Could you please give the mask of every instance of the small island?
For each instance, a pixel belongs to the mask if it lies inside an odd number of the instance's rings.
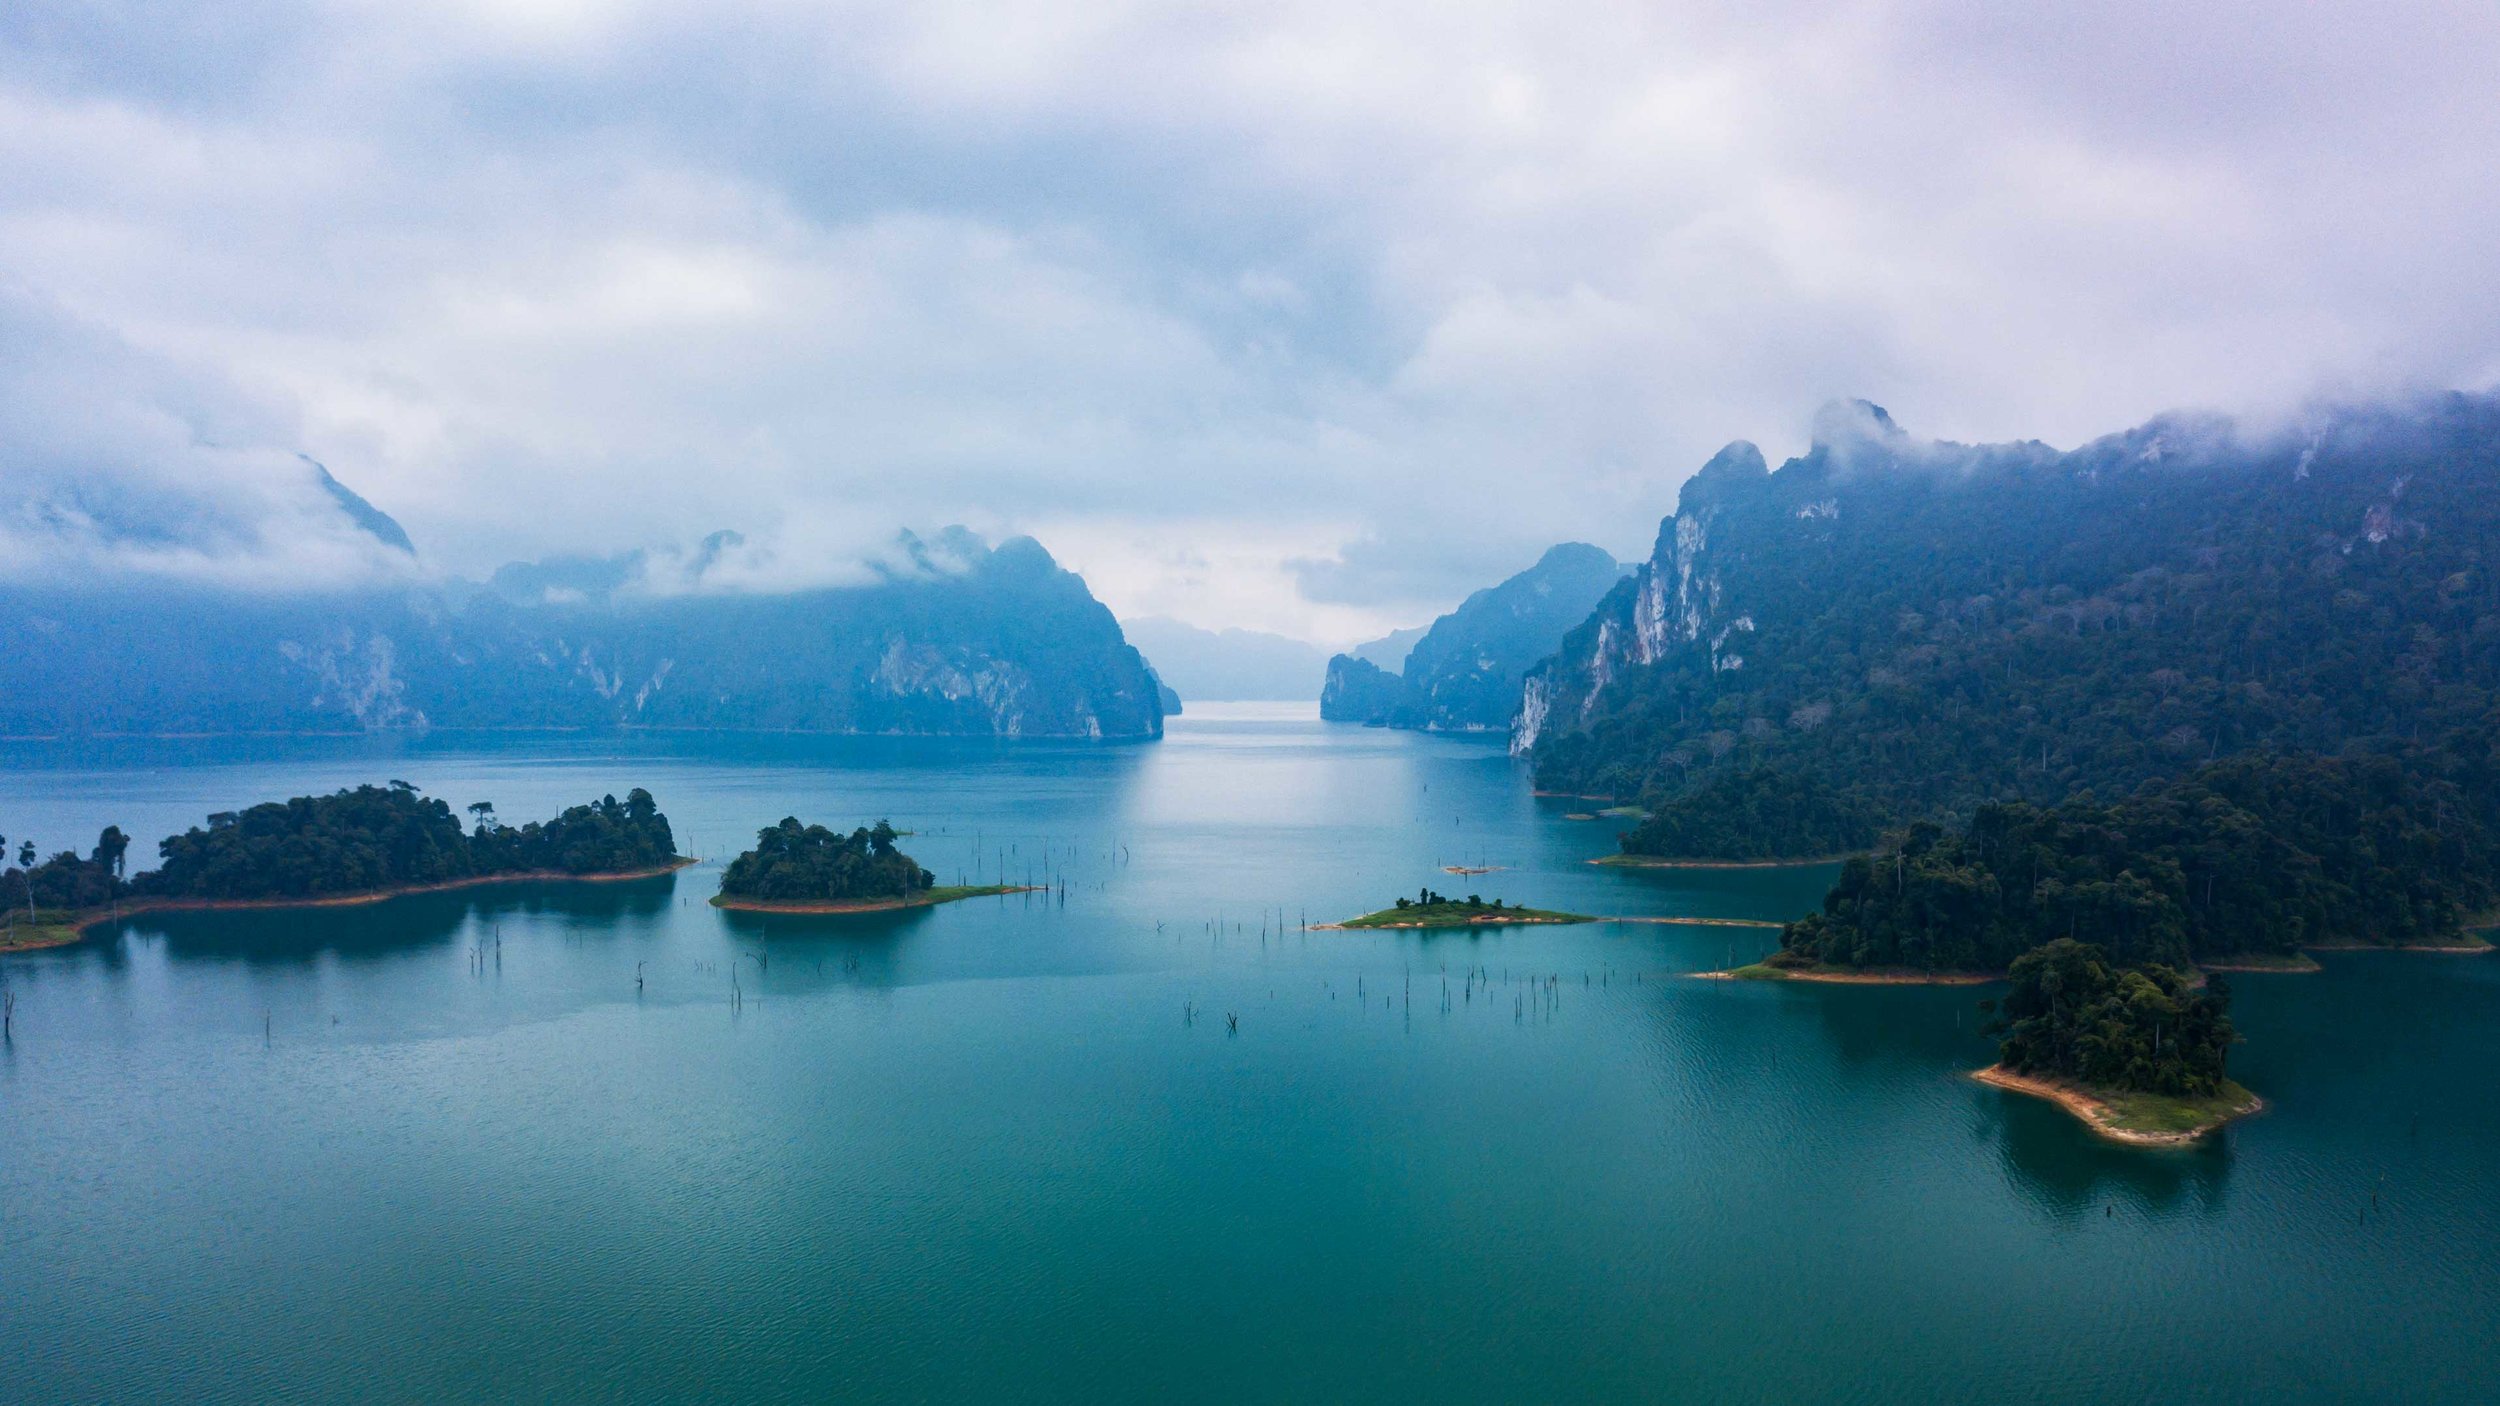
[[[805,914],[850,914],[924,907],[966,898],[1040,890],[1028,885],[937,885],[935,876],[894,845],[899,833],[885,821],[841,835],[823,826],[803,824],[794,817],[759,831],[756,848],[741,853],[725,870],[712,905],[729,910]]]
[[[1392,907],[1324,927],[1332,929],[1410,929],[1543,924],[1548,925],[1596,922],[1592,916],[1509,905],[1498,898],[1488,903],[1473,893],[1459,901],[1426,889],[1413,899],[1399,898]]]
[[[1991,1029],[2001,1036],[1999,1063],[1972,1076],[1993,1086],[2053,1101],[2105,1138],[2136,1145],[2173,1146],[2193,1142],[2232,1120],[2262,1110],[2264,1101],[2226,1076],[2227,1049],[2239,1038],[2228,1016],[2231,992],[2227,980],[2215,975],[2200,988],[2188,974],[2167,966],[2117,967],[2098,946],[2061,938],[2016,958],[2008,974],[2010,987]]]

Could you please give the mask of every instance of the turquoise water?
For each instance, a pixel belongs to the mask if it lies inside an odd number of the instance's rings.
[[[135,743],[0,748],[0,831],[82,846],[107,821],[152,838],[239,803],[389,776],[517,818],[640,783],[712,864],[643,884],[485,889],[357,909],[148,917],[73,948],[0,958],[19,1008],[0,1070],[0,1401],[1998,1401],[2485,1401],[2500,1310],[2500,1097],[2493,1084],[2500,959],[2330,955],[2323,976],[2241,978],[2241,1077],[2276,1105],[2201,1150],[2153,1154],[2099,1145],[2060,1112],[1962,1079],[1988,1056],[1970,990],[1803,988],[1681,978],[1762,951],[1767,931],[1623,925],[1485,933],[1303,933],[1423,885],[1593,913],[1787,917],[1813,903],[1828,872],[1625,872],[1580,862],[1611,849],[1613,822],[1569,822],[1492,745],[1327,726],[1274,713],[1180,718],[1164,743],[1131,747],[711,738]],[[845,825],[890,816],[941,879],[1051,874],[1066,891],[860,919],[753,918],[708,909],[718,856],[785,812]]]

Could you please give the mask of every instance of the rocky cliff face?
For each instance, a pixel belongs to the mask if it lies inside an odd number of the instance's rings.
[[[1862,401],[1827,408],[1808,452],[1769,473],[1753,446],[1733,443],[1689,482],[1650,557],[1524,678],[1512,739],[1548,788],[1642,797],[1654,815],[1627,843],[1646,852],[1741,857],[1830,853],[1867,844],[1879,827],[1916,816],[1953,817],[1989,799],[2054,803],[2082,788],[2113,796],[2230,752],[2261,748],[2335,752],[2455,726],[2500,698],[2500,588],[2484,557],[2500,526],[2500,397],[2446,396],[2415,404],[2321,412],[2300,427],[2245,431],[2206,416],[2167,416],[2064,453],[2033,442],[1973,446],[1915,439]]]
[[[1978,447],[1913,439],[1882,408],[1859,400],[1830,404],[1817,417],[1812,449],[1773,476],[1757,446],[1738,440],[1721,449],[1684,487],[1676,514],[1663,522],[1651,557],[1526,676],[1511,747],[1525,755],[1554,732],[1586,726],[1605,709],[1610,687],[1631,674],[1672,661],[1696,664],[1707,676],[1743,670],[1768,619],[1818,607],[1812,589],[1799,593],[1800,573],[1814,569],[1846,531],[1843,505],[1866,488],[1880,488],[1882,516],[1895,516],[1901,486],[1922,479],[1936,487],[1980,473],[1998,475],[2045,468],[2060,457],[2036,441]]]
[[[1404,683],[1400,676],[1350,654],[1337,654],[1329,660],[1320,701],[1320,713],[1323,720],[1385,724],[1404,696]]]
[[[1570,543],[1551,548],[1534,566],[1491,588],[1473,593],[1458,609],[1439,618],[1411,648],[1398,675],[1349,654],[1332,658],[1321,705],[1323,718],[1438,731],[1497,731],[1511,726],[1520,704],[1520,679],[1527,668],[1555,647],[1558,640],[1616,585],[1624,569],[1605,552],[1588,544]]]
[[[1720,450],[1684,487],[1677,514],[1663,522],[1653,554],[1563,638],[1556,653],[1528,670],[1512,730],[1512,751],[1525,755],[1554,727],[1586,721],[1610,683],[1629,669],[1655,664],[1674,650],[1697,646],[1707,637],[1712,668],[1743,668],[1742,637],[1756,629],[1750,614],[1722,618],[1731,589],[1724,562],[1733,553],[1712,554],[1712,530],[1733,502],[1743,502],[1768,479],[1767,463],[1757,446],[1739,440]]]
[[[1159,737],[1164,711],[1154,675],[1080,580],[1027,538],[990,548],[954,538],[946,569],[892,569],[879,585],[766,596],[722,593],[655,596],[409,592],[327,597],[214,596],[165,589],[11,594],[0,614],[0,648],[14,675],[0,698],[0,734],[317,731],[419,727],[594,728],[621,726],[1104,738]]]

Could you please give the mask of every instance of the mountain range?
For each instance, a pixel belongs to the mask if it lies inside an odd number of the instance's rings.
[[[1151,616],[1121,621],[1124,636],[1149,659],[1160,677],[1186,700],[1305,700],[1318,698],[1326,668],[1326,656],[1317,646],[1284,636],[1237,628],[1211,631],[1165,617]]]
[[[927,542],[906,533],[863,585],[770,593],[700,588],[706,564],[739,544],[735,534],[715,534],[678,577],[696,588],[654,591],[638,554],[508,565],[486,583],[408,584],[306,594],[122,581],[63,588],[0,587],[0,651],[10,674],[0,697],[0,736],[355,731],[391,728],[704,728],[1133,739],[1159,737],[1165,709],[1158,680],[1107,610],[1035,540],[1017,537],[994,547],[957,527]],[[380,543],[412,551],[400,526],[314,465],[340,509]]]
[[[1331,658],[1320,706],[1323,719],[1439,731],[1501,731],[1517,714],[1523,673],[1553,650],[1619,580],[1626,569],[1601,549],[1578,542],[1551,547],[1536,564],[1496,585],[1473,593],[1455,610],[1438,618],[1410,647],[1394,672],[1355,651]]]
[[[2500,670],[2500,399],[2453,394],[2407,406],[2342,409],[2281,429],[2247,432],[2217,418],[2174,414],[2064,452],[2033,442],[1968,445],[1918,439],[1863,401],[1827,408],[1808,452],[1772,471],[1754,445],[1731,443],[1687,483],[1650,556],[1525,679],[1512,740],[1546,789],[1643,799],[1651,815],[1624,840],[1634,853],[1731,858],[1813,855],[1863,849],[1888,828],[1917,818],[1954,822],[1991,801],[2051,805],[2090,791],[2107,799],[2241,752],[2360,757],[2433,742],[2490,717]]]

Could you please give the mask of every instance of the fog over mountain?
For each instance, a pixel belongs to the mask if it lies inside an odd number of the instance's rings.
[[[991,545],[953,527],[928,540],[905,532],[862,584],[769,592],[710,587],[706,566],[726,560],[736,534],[717,533],[691,556],[638,553],[507,565],[489,582],[308,591],[244,590],[140,578],[64,585],[0,584],[0,656],[9,662],[0,737],[338,732],[456,727],[502,730],[721,729],[810,733],[895,733],[1142,740],[1161,736],[1164,709],[1152,674],[1103,606],[1030,537]],[[377,541],[396,526],[368,506]]]
[[[1121,621],[1127,640],[1146,656],[1163,679],[1185,700],[1317,700],[1326,669],[1326,656],[1314,645],[1276,635],[1240,629],[1207,631],[1165,617],[1147,617]]]
[[[21,0],[0,17],[0,568],[40,580],[129,571],[243,589],[488,575],[506,561],[648,555],[732,528],[742,550],[695,575],[780,590],[849,583],[900,526],[951,522],[1044,541],[1117,611],[1338,644],[1432,617],[1487,583],[1477,565],[1578,538],[1633,559],[1694,464],[1737,435],[1779,460],[1807,447],[1810,406],[1858,395],[1965,443],[2035,437],[2064,447],[2181,404],[2267,414],[2324,392],[2487,386],[2500,371],[2500,274],[2486,254],[2500,199],[2488,153],[2500,126],[2500,14],[2482,5],[2101,8],[2037,11],[1948,0],[1851,6],[1262,3],[1207,12],[1138,5],[774,4],[127,5]],[[300,454],[402,524],[419,560],[361,524]]]

